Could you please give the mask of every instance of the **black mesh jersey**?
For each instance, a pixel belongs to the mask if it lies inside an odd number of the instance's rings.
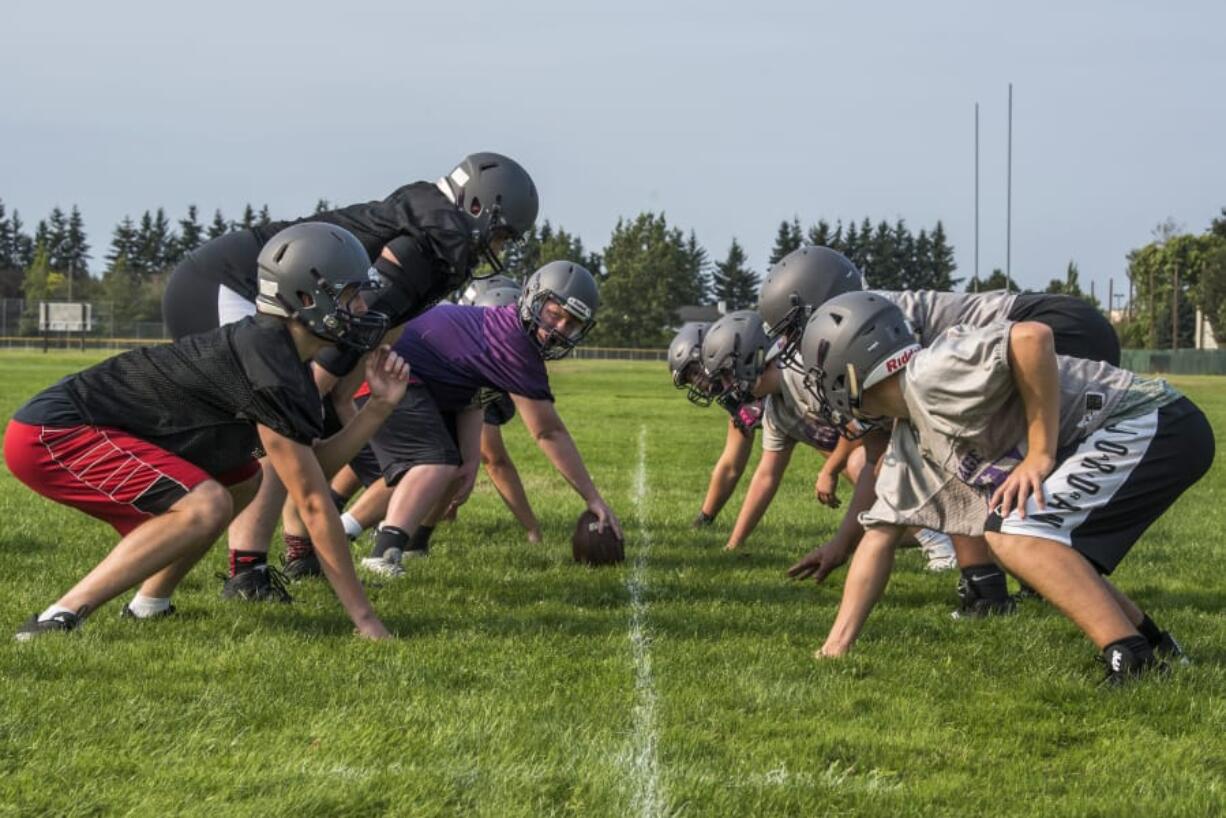
[[[75,409],[80,423],[118,428],[161,447],[217,476],[246,463],[258,445],[257,423],[297,442],[310,445],[323,434],[323,408],[309,366],[301,361],[284,320],[266,316],[257,316],[204,333],[185,337],[173,344],[129,351],[66,378],[26,404],[14,417],[22,422],[64,426],[66,399]]]

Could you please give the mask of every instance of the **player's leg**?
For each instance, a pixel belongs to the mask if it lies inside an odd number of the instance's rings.
[[[125,608],[125,613],[136,618],[164,615],[174,609],[168,604],[173,591],[207,551],[207,547],[198,553],[186,555],[151,576],[141,584],[136,597]],[[236,514],[249,503],[256,494],[261,476],[258,464],[253,461],[249,469],[240,474],[219,477],[218,482],[225,486],[230,495],[233,510]],[[249,475],[243,479],[243,474]]]
[[[539,523],[533,511],[517,469],[505,445],[500,426],[486,422],[482,428],[481,457],[484,468],[500,497],[527,533],[528,542],[535,544],[541,542],[541,533]]]
[[[6,464],[13,475],[42,495],[108,522],[123,536],[119,543],[93,571],[46,611],[31,618],[18,633],[18,639],[30,638],[45,631],[74,629],[90,611],[176,561],[205,551],[232,516],[233,505],[226,489],[199,468],[154,445],[119,430],[84,425],[62,428],[28,425],[13,420],[6,431],[4,444]]]
[[[1040,510],[1031,498],[1024,519],[1014,513],[1002,521],[996,514],[988,519],[989,542],[1004,566],[1072,618],[1101,648],[1102,640],[1121,630],[1125,635],[1105,645],[1104,653],[1114,682],[1136,675],[1155,664],[1155,652],[1177,653],[1179,647],[1134,603],[1098,575],[1111,573],[1141,535],[1180,495],[1209,469],[1214,455],[1214,436],[1202,412],[1184,397],[1159,409],[1107,425],[1092,434],[1052,472],[1042,486],[1047,506]],[[1093,581],[1086,578],[1086,570],[1094,575]],[[1042,540],[1042,548],[1029,540]]]
[[[362,559],[361,566],[376,573],[393,576],[403,573],[400,563],[403,556],[426,556],[430,530],[418,531],[455,477],[461,462],[453,416],[449,424],[426,387],[410,384],[403,399],[371,441],[371,447],[381,466],[384,480],[392,489],[385,520],[376,534],[370,555]]]

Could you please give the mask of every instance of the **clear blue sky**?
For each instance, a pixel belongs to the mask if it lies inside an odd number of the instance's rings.
[[[320,196],[339,204],[381,197],[408,180],[437,178],[468,151],[496,150],[518,158],[539,182],[545,216],[601,248],[618,217],[660,209],[720,258],[735,235],[761,271],[780,219],[906,219],[915,230],[943,220],[957,251],[960,276],[973,268],[973,103],[981,103],[981,272],[1004,266],[1006,88],[1014,82],[1013,272],[1023,286],[1041,286],[1074,259],[1105,300],[1107,278],[1125,290],[1125,255],[1167,217],[1199,233],[1226,202],[1226,4],[1114,2],[998,4],[938,1],[923,3],[520,2],[178,3],[156,2],[59,3],[6,0],[0,8],[0,197],[32,226],[54,206],[80,205],[90,231],[96,272],[115,222],[161,204],[176,219],[194,202],[206,220],[216,207],[234,219],[248,200],[286,218],[306,214]]]

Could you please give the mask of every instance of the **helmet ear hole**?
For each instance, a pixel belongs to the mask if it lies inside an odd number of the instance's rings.
[[[279,247],[275,254],[273,260],[279,264],[289,248],[289,243],[287,242]]]
[[[479,198],[475,197],[471,201],[469,205],[469,211],[474,215],[479,215],[482,209],[481,203]]]

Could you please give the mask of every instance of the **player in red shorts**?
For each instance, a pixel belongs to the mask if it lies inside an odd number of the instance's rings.
[[[85,578],[16,632],[22,642],[43,633],[76,630],[89,613],[138,583],[139,591],[122,613],[141,619],[171,614],[170,594],[258,488],[260,470],[252,452],[262,446],[286,484],[317,544],[324,571],[360,634],[374,639],[389,636],[361,589],[325,476],[354,455],[404,395],[408,367],[387,347],[372,355],[366,371],[373,395],[359,415],[338,434],[320,443],[323,421],[320,397],[307,362],[332,345],[371,350],[386,329],[386,316],[366,310],[361,291],[369,288],[367,255],[353,234],[335,225],[304,222],[275,234],[259,255],[258,315],[168,345],[126,352],[69,377],[40,393],[18,410],[5,432],[5,459],[11,472],[40,494],[110,523],[122,535],[118,544]]]

